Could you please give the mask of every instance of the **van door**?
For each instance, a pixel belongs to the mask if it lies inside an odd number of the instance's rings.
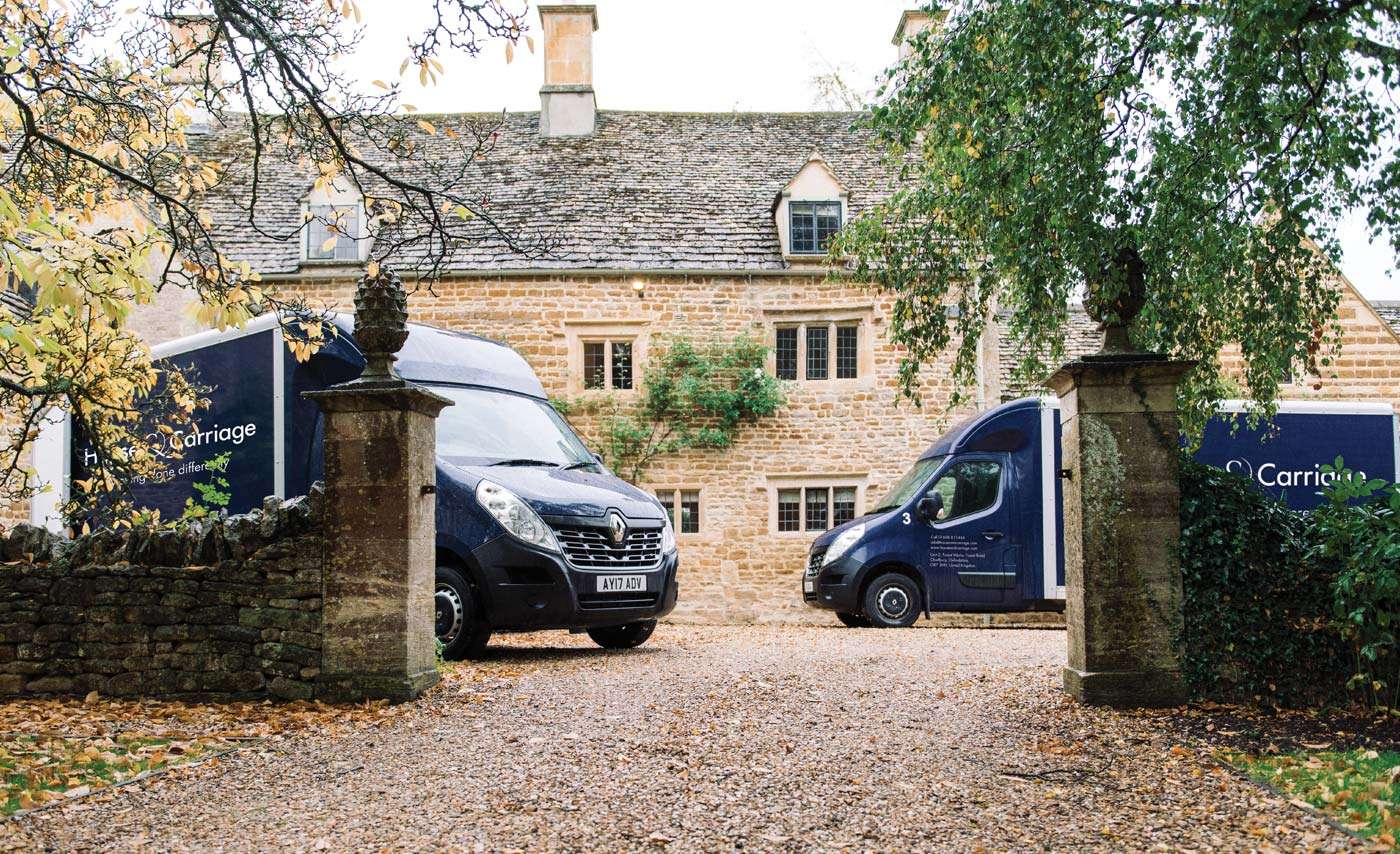
[[[930,490],[942,496],[943,509],[936,520],[922,522],[929,529],[925,571],[934,606],[983,606],[1001,604],[1018,585],[1018,563],[1007,488],[1007,460],[1004,454],[962,454],[936,478]]]

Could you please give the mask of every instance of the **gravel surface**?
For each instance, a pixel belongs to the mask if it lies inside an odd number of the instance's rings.
[[[641,650],[606,654],[583,637],[556,633],[512,637],[485,663],[457,665],[428,698],[373,727],[335,734],[308,733],[234,754],[215,766],[178,772],[104,801],[81,801],[16,822],[9,843],[51,849],[342,850],[975,850],[1091,848],[1118,849],[1342,849],[1355,842],[1309,814],[1223,770],[1209,758],[1209,745],[1179,734],[1169,717],[1083,709],[1060,696],[1058,669],[1065,656],[1063,632],[918,628],[893,631],[782,627],[700,627],[667,625]]]

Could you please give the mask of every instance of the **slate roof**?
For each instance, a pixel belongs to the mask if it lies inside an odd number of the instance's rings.
[[[771,210],[775,197],[816,151],[850,190],[848,217],[856,215],[887,194],[891,178],[866,131],[852,131],[856,113],[675,113],[599,111],[596,134],[587,138],[541,139],[537,112],[505,114],[494,149],[471,178],[477,194],[489,197],[490,212],[511,233],[546,237],[553,250],[540,258],[520,255],[481,223],[474,240],[451,258],[446,269],[457,271],[572,269],[780,270],[785,267]],[[241,126],[213,131],[199,140],[204,154],[227,162],[227,178],[208,203],[224,252],[235,260],[246,260],[262,274],[289,274],[299,270],[299,242],[264,237],[246,223],[249,163],[247,140]],[[315,176],[308,168],[284,160],[265,162],[256,213],[263,230],[290,234],[301,222],[301,204]],[[403,169],[420,179],[435,169],[434,160],[446,148],[442,135],[420,137],[422,157]],[[500,117],[463,114],[427,117],[436,127],[466,129],[473,123]],[[421,252],[392,260],[404,269],[421,260]]]
[[[999,344],[997,351],[997,370],[1000,381],[1001,399],[1007,401],[1026,396],[1047,394],[1049,390],[1035,381],[1017,381],[1015,375],[1018,364],[1026,354],[1009,333],[1007,312],[1000,312],[996,319]],[[1072,359],[1096,352],[1102,347],[1103,333],[1099,331],[1097,322],[1091,319],[1079,303],[1069,306],[1067,327],[1065,331],[1065,348],[1067,358]]]
[[[1400,302],[1394,301],[1372,301],[1371,304],[1379,316],[1398,334],[1400,334]]]
[[[33,296],[32,289],[22,286],[16,287],[7,282],[0,280],[0,312],[7,312],[22,318],[28,318],[33,308]]]

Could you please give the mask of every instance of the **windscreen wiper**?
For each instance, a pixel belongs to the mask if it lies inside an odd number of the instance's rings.
[[[528,458],[515,458],[497,461],[490,464],[491,467],[502,466],[545,466],[555,468],[561,465],[555,462]]]
[[[579,460],[562,466],[562,470],[568,471],[586,467],[599,465],[596,460]]]

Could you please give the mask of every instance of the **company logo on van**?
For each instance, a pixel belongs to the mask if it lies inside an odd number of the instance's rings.
[[[627,533],[627,526],[625,521],[619,513],[613,511],[609,513],[608,524],[611,537],[614,544],[619,545],[625,540]]]
[[[1336,473],[1325,473],[1320,470],[1320,464],[1315,464],[1309,469],[1285,469],[1272,462],[1262,463],[1256,466],[1248,460],[1237,458],[1226,461],[1224,468],[1228,472],[1244,475],[1265,487],[1324,486],[1336,479]],[[1358,472],[1364,478],[1366,472]]]

